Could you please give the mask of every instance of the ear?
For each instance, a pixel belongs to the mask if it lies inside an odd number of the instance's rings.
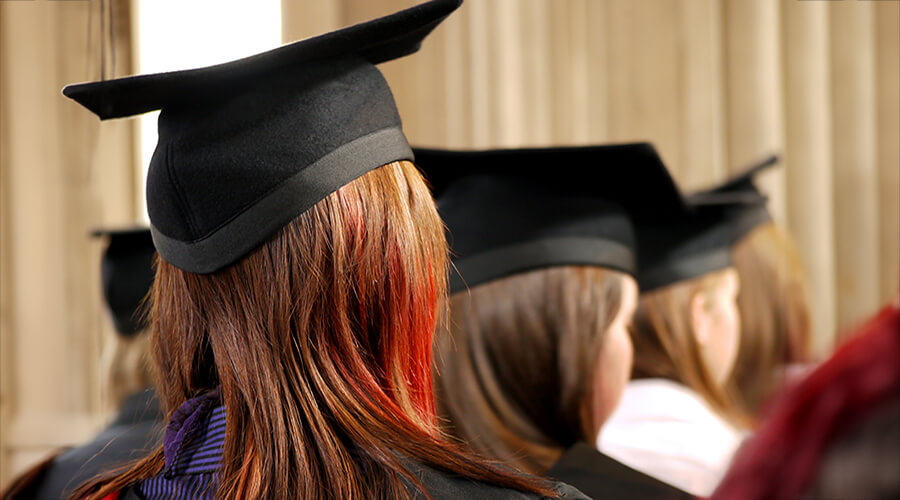
[[[691,323],[696,336],[697,341],[701,346],[705,346],[708,342],[711,336],[711,332],[710,317],[704,294],[698,292],[691,297],[690,304]]]

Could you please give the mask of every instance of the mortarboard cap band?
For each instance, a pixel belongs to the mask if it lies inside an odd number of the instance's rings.
[[[210,273],[224,267],[247,253],[296,217],[335,191],[335,186],[343,186],[376,167],[400,160],[413,160],[413,153],[401,129],[397,126],[376,131],[345,144],[324,156],[286,180],[273,191],[214,232],[196,241],[183,241],[167,236],[151,225],[151,230],[155,246],[166,261],[182,269],[197,273]]]
[[[641,293],[649,292],[659,288],[683,281],[696,278],[709,273],[725,269],[733,265],[731,258],[730,247],[724,245],[706,252],[680,257],[656,266],[641,269],[639,276],[639,284]]]
[[[223,64],[180,71],[144,75],[67,86],[62,92],[106,120],[160,109],[157,145],[148,169],[146,193],[153,240],[162,259],[187,272],[211,273],[234,263],[322,199],[367,172],[394,161],[413,159],[413,154],[401,130],[401,122],[390,87],[374,65],[417,52],[426,36],[460,4],[462,0],[433,0],[396,13]]]
[[[628,245],[616,241],[585,237],[565,237],[526,242],[494,249],[455,261],[450,280],[450,293],[454,293],[503,277],[540,268],[575,265],[588,265],[614,269],[633,275],[636,271],[634,251]]]

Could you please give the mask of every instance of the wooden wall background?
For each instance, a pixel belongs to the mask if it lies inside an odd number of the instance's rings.
[[[853,0],[470,0],[429,38],[418,55],[382,66],[397,98],[407,133],[414,144],[453,147],[479,147],[592,143],[637,140],[654,141],[684,189],[710,184],[773,150],[784,153],[783,167],[762,179],[777,218],[792,231],[808,264],[816,323],[815,350],[826,354],[838,332],[897,295],[900,278],[900,2]],[[99,305],[99,243],[85,237],[92,227],[128,224],[137,219],[139,185],[134,121],[103,123],[59,95],[63,84],[132,73],[132,29],[130,0],[0,1],[0,484],[51,450],[89,438],[105,418],[99,378],[100,351],[110,332]],[[283,0],[283,39],[291,41],[413,5],[417,0]]]
[[[776,219],[791,230],[807,263],[816,325],[815,351],[826,354],[837,334],[900,292],[900,27],[900,1],[831,0],[469,0],[427,39],[417,55],[382,66],[395,93],[408,137],[416,145],[483,148],[648,140],[655,143],[684,190],[707,186],[775,151],[783,155],[782,167],[761,177]],[[283,0],[283,41],[295,40],[415,4],[409,0]]]
[[[0,1],[0,489],[17,472],[56,449],[86,440],[98,430],[107,415],[101,392],[101,348],[114,334],[102,308],[99,260],[102,242],[87,237],[92,228],[124,226],[139,220],[134,195],[139,184],[134,121],[104,123],[60,94],[64,84],[132,74],[131,11],[128,1]]]

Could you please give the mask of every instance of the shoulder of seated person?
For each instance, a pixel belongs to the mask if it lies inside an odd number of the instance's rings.
[[[523,499],[541,499],[548,498],[533,493],[523,492],[502,486],[483,482],[460,476],[415,463],[409,465],[410,469],[418,478],[430,496],[436,500],[465,498],[494,499]],[[581,500],[590,498],[568,484],[552,481],[550,483],[560,499],[569,500]]]

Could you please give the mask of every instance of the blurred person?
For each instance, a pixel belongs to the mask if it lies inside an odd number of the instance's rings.
[[[740,281],[731,261],[731,229],[727,215],[746,201],[740,196],[723,196],[708,203],[691,205],[692,210],[680,220],[666,224],[637,224],[640,299],[631,330],[634,347],[634,369],[620,405],[603,428],[596,443],[600,451],[642,472],[697,496],[708,496],[717,485],[744,436],[741,416],[727,396],[725,386],[737,356],[740,332],[739,314],[735,303]]]
[[[695,202],[714,199],[718,196],[738,194],[747,198],[748,202],[729,215],[735,241],[731,255],[741,283],[737,301],[741,322],[741,332],[737,360],[727,385],[730,398],[744,414],[753,419],[760,414],[763,403],[784,386],[785,380],[793,370],[811,362],[810,346],[811,324],[808,286],[801,257],[791,237],[785,230],[774,223],[766,207],[767,199],[752,182],[757,174],[777,162],[777,157],[772,156],[714,188],[693,194],[689,199]]]
[[[153,260],[155,252],[148,228],[97,231],[93,235],[107,237],[109,242],[102,255],[101,270],[103,298],[117,335],[104,349],[106,397],[111,407],[118,411],[112,422],[89,442],[53,455],[18,478],[2,496],[8,498],[55,500],[66,498],[82,483],[99,474],[111,471],[147,454],[160,440],[163,420],[152,384],[152,377],[148,358],[148,337],[146,333],[145,302],[153,283]]]
[[[895,303],[886,307],[850,334],[848,340],[826,361],[805,378],[776,399],[766,415],[757,434],[749,440],[736,456],[733,466],[714,494],[713,499],[744,500],[845,499],[885,500],[900,498],[900,307]]]
[[[435,418],[431,382],[432,334],[445,294],[447,248],[433,200],[415,166],[390,89],[375,65],[416,52],[424,38],[461,3],[457,0],[435,0],[387,16],[218,66],[68,86],[63,92],[106,120],[160,109],[158,143],[148,171],[147,200],[154,243],[159,255],[153,293],[153,353],[161,404],[170,417],[161,447],[127,471],[94,480],[75,493],[77,498],[459,498],[584,498],[574,489],[483,462],[442,437]]]
[[[600,428],[618,403],[631,372],[632,348],[627,328],[637,304],[636,249],[632,217],[657,220],[685,209],[680,194],[651,144],[626,144],[609,146],[475,151],[416,150],[417,161],[432,185],[440,213],[446,224],[452,257],[450,318],[439,332],[435,344],[437,406],[448,431],[483,454],[527,472],[567,482],[593,498],[679,499],[691,496],[599,453],[593,446]],[[643,189],[654,193],[655,207],[633,193]]]

